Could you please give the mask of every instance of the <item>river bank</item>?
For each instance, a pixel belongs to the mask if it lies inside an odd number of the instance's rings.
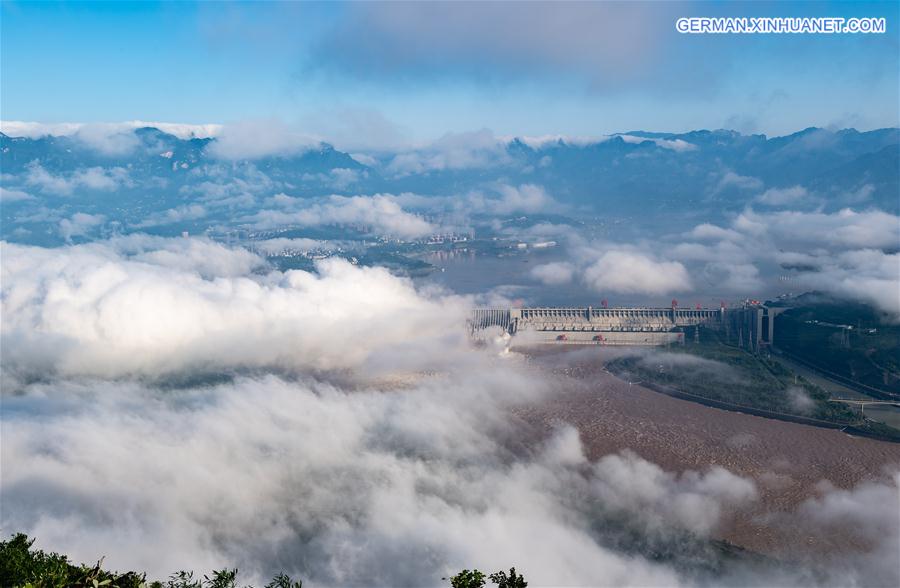
[[[717,537],[759,553],[803,558],[863,547],[852,529],[826,535],[811,535],[804,527],[786,523],[804,502],[820,495],[823,484],[848,490],[864,482],[889,480],[888,472],[900,470],[900,445],[848,435],[840,431],[728,411],[664,395],[638,384],[630,384],[605,371],[604,364],[611,352],[601,348],[575,349],[564,346],[523,350],[530,363],[559,377],[556,394],[542,403],[520,407],[515,413],[524,420],[548,432],[563,421],[576,427],[591,460],[628,449],[670,471],[704,470],[717,465],[755,481],[761,495],[756,506],[747,511],[727,513]]]

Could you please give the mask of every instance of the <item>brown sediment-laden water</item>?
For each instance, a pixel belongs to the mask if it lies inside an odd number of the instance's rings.
[[[891,474],[900,470],[900,444],[850,436],[836,429],[827,429],[719,409],[671,397],[618,378],[604,370],[604,362],[613,350],[569,346],[548,346],[519,349],[534,367],[553,372],[558,383],[552,396],[538,403],[516,407],[517,416],[541,429],[549,430],[563,422],[577,427],[588,457],[592,460],[628,449],[670,471],[704,470],[717,465],[756,482],[760,497],[752,508],[725,514],[717,537],[759,553],[802,557],[832,553],[848,548],[865,548],[865,538],[850,527],[829,534],[806,527],[797,512],[806,501],[820,496],[825,488],[851,489],[867,482],[890,482]],[[884,504],[884,517],[898,517],[899,504]]]

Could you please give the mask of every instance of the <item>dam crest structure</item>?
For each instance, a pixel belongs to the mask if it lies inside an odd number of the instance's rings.
[[[729,341],[755,352],[774,343],[775,316],[788,308],[754,304],[731,308],[678,308],[673,302],[672,307],[577,307],[483,308],[473,310],[469,322],[470,333],[476,338],[488,336],[500,329],[516,339],[516,343],[556,343],[610,345],[664,345],[684,343],[686,336],[698,337],[700,328],[717,329]]]

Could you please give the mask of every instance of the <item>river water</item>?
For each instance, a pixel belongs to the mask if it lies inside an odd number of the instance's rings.
[[[576,426],[591,459],[628,449],[670,471],[705,470],[715,464],[754,481],[760,490],[760,500],[750,511],[729,513],[718,537],[757,552],[804,557],[859,548],[850,532],[816,536],[800,526],[776,524],[806,500],[819,495],[824,483],[847,490],[867,481],[889,481],[886,472],[900,470],[900,444],[850,436],[834,429],[826,429],[728,411],[673,398],[621,380],[604,371],[603,363],[614,350],[551,345],[526,351],[530,363],[540,370],[554,372],[559,382],[556,394],[550,400],[516,409],[519,417],[549,431],[563,421]],[[900,516],[899,512],[885,512],[885,516]],[[896,511],[900,505],[886,505]]]

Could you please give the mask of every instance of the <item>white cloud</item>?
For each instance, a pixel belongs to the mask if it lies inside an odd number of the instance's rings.
[[[152,127],[182,139],[214,137],[221,132],[222,126],[217,124],[197,124],[156,122],[136,120],[118,123],[46,123],[15,121],[0,121],[0,131],[12,137],[39,138],[45,136],[69,136],[78,135],[81,130],[89,129],[87,136],[95,136],[104,130],[109,134],[119,134],[139,128]]]
[[[785,188],[770,188],[760,195],[756,197],[756,201],[771,206],[780,206],[799,203],[806,200],[809,195],[808,191],[801,185]]]
[[[705,262],[704,273],[710,283],[722,285],[733,291],[748,293],[763,286],[758,266],[762,264],[778,264],[793,272],[801,288],[818,290],[874,305],[891,320],[900,323],[900,259],[894,251],[900,244],[900,217],[877,210],[857,211],[846,209],[834,213],[789,211],[761,212],[747,209],[733,220],[730,229],[708,224],[699,225],[685,235],[706,243],[685,242],[676,244],[667,250],[667,255],[674,260]]]
[[[372,196],[359,196],[347,197],[335,195],[325,198],[312,200],[296,198],[281,199],[282,210],[264,209],[246,220],[258,228],[272,228],[285,225],[306,226],[335,225],[356,225],[381,235],[388,235],[403,238],[419,238],[435,232],[436,228],[422,218],[404,210],[393,195],[376,194]]]
[[[70,241],[74,237],[78,236],[81,237],[89,235],[93,230],[102,225],[106,218],[104,215],[94,215],[78,212],[68,218],[65,218],[59,221],[59,233],[66,241]]]
[[[189,171],[191,177],[200,180],[195,183],[188,183],[180,188],[179,192],[187,196],[198,195],[201,202],[208,208],[249,208],[256,205],[256,198],[281,188],[281,183],[274,180],[261,170],[253,162],[233,162],[202,165]]]
[[[900,217],[877,210],[858,212],[847,208],[835,213],[786,211],[769,213],[758,213],[748,209],[734,221],[734,228],[755,234],[765,233],[785,243],[822,244],[832,246],[855,248],[875,247],[894,248],[900,244]]]
[[[374,157],[370,155],[363,153],[351,153],[350,155],[353,159],[359,163],[368,167],[377,167],[379,164],[378,160]]]
[[[566,262],[550,262],[552,263],[543,264],[533,267],[530,273],[531,276],[546,285],[559,285],[568,283],[572,281],[576,270],[573,264]]]
[[[79,126],[72,137],[88,147],[106,156],[123,156],[131,153],[140,145],[140,140],[131,128],[116,124],[93,123]]]
[[[786,391],[791,408],[796,412],[802,414],[811,414],[817,404],[804,388],[797,386],[791,386]]]
[[[764,287],[764,283],[760,276],[759,269],[752,263],[736,263],[735,259],[729,260],[725,261],[714,261],[705,265],[703,272],[709,283],[730,291],[742,294],[748,297],[758,292]]]
[[[165,238],[136,233],[125,236],[116,237],[108,241],[84,246],[76,251],[86,252],[115,261],[119,259],[147,264],[190,274],[196,274],[205,280],[214,280],[218,278],[235,278],[251,274],[265,268],[264,260],[241,248],[230,249],[206,238]]]
[[[26,184],[37,188],[43,192],[58,195],[68,195],[72,193],[75,186],[72,182],[61,176],[55,176],[43,168],[37,161],[28,164],[25,179]]]
[[[409,137],[409,129],[391,120],[378,111],[370,108],[333,107],[314,111],[302,116],[299,121],[303,128],[316,136],[326,137],[329,143],[344,151],[395,151],[409,148],[411,141]],[[357,159],[365,165],[370,165],[364,161]]]
[[[730,229],[725,229],[709,223],[703,223],[697,226],[686,235],[692,238],[703,240],[735,240],[743,238],[740,232]]]
[[[27,165],[24,180],[27,185],[35,187],[44,193],[65,196],[71,195],[74,191],[82,189],[102,191],[112,191],[124,187],[134,186],[127,169],[120,167],[105,168],[99,167],[94,167],[79,169],[68,175],[55,175],[47,170],[36,160]]]
[[[666,254],[673,259],[688,261],[701,261],[710,262],[719,261],[731,263],[753,260],[753,255],[746,250],[743,243],[736,243],[726,240],[711,244],[706,244],[690,242],[680,243],[668,249]]]
[[[13,202],[29,200],[33,200],[35,197],[21,190],[4,188],[5,187],[0,186],[0,202],[4,202],[8,203]]]
[[[361,175],[359,171],[347,168],[335,168],[330,171],[330,175],[333,177],[332,184],[336,189],[345,189],[351,185],[360,181]]]
[[[125,168],[119,167],[108,168],[93,167],[77,171],[71,176],[71,181],[74,185],[84,187],[91,190],[112,191],[120,187],[132,185],[128,172]]]
[[[464,567],[494,570],[516,564],[533,585],[694,585],[732,577],[729,560],[707,559],[704,538],[717,537],[719,526],[758,499],[755,483],[716,466],[703,471],[668,471],[629,452],[588,460],[576,430],[562,423],[539,440],[512,415],[517,408],[554,398],[560,382],[511,353],[502,357],[469,348],[463,327],[470,301],[420,290],[380,269],[363,269],[338,261],[321,264],[319,274],[264,272],[264,260],[243,249],[230,249],[206,240],[133,236],[52,250],[3,244],[0,286],[3,391],[2,432],[2,527],[35,535],[40,548],[63,551],[78,561],[103,561],[110,568],[148,570],[155,579],[182,568],[201,570],[238,566],[251,582],[283,570],[313,585],[429,585]],[[825,491],[820,503],[808,505],[822,525],[869,526],[874,505],[897,504],[894,493],[865,486],[851,491]],[[838,585],[871,585],[889,565],[882,562],[876,573],[852,560],[816,578],[853,578]],[[796,577],[750,562],[737,578],[754,585],[797,585]],[[873,531],[894,537],[888,516]],[[714,578],[692,575],[692,566],[720,573]],[[691,357],[699,369],[715,362]]]
[[[726,505],[743,504],[757,499],[757,492],[753,482],[737,476],[720,467],[715,467],[704,475],[689,471],[679,477],[664,471],[657,465],[639,458],[635,455],[628,453],[622,455],[609,455],[601,459],[595,466],[594,492],[605,507],[628,512],[649,527],[660,530],[674,527],[686,529],[702,535],[708,535],[720,521],[722,507]]]
[[[697,150],[697,146],[681,139],[668,139],[648,137],[644,137],[624,134],[626,135],[616,135],[627,143],[638,144],[647,141],[651,142],[662,148],[678,152],[685,152]]]
[[[51,124],[45,123],[18,121],[0,121],[0,131],[11,137],[39,138],[46,136],[69,136],[75,133],[82,125],[82,123],[55,123]]]
[[[541,211],[553,204],[553,200],[546,192],[543,187],[532,184],[524,184],[517,187],[505,185],[499,187],[499,192],[502,200],[494,205],[494,210],[498,213],[527,212],[531,213]]]
[[[658,67],[660,56],[669,55],[660,46],[665,37],[662,23],[670,20],[640,4],[576,3],[563,9],[550,3],[527,3],[514,11],[502,4],[468,3],[460,6],[438,3],[410,3],[378,7],[364,5],[354,6],[338,26],[326,33],[315,53],[319,67],[336,67],[341,73],[367,77],[401,79],[408,75],[467,76],[506,84],[510,77],[544,75],[561,76],[570,84],[573,74],[597,88],[618,84],[625,79],[633,82],[649,75],[669,77],[672,72]],[[663,11],[675,19],[677,11],[665,6]],[[352,47],[345,46],[348,38],[359,39]],[[555,78],[545,83],[559,83]]]
[[[615,249],[600,253],[598,258],[585,269],[582,278],[588,286],[598,292],[611,292],[631,294],[641,293],[658,295],[690,290],[692,286],[687,270],[681,263],[672,261],[661,261],[641,252]]]
[[[477,212],[498,215],[506,215],[516,213],[535,213],[554,208],[558,210],[560,206],[547,192],[543,187],[535,184],[524,184],[517,186],[505,184],[498,184],[493,187],[494,194],[486,194],[482,192],[473,192],[468,195],[462,206],[470,212]]]
[[[85,146],[105,156],[123,156],[132,153],[140,144],[140,140],[134,132],[136,120],[131,123],[67,123],[49,124],[12,121],[4,121],[0,123],[0,128],[6,134],[12,136],[34,138],[45,136],[63,136],[70,137]]]
[[[304,152],[319,146],[321,139],[305,133],[275,119],[260,119],[244,121],[224,126],[218,134],[215,140],[208,145],[206,149],[212,156],[227,160],[248,159],[258,159],[271,156],[287,156]]]
[[[208,213],[207,209],[203,206],[198,204],[186,204],[160,212],[151,214],[147,218],[136,225],[138,227],[146,227],[171,224],[188,221],[197,220],[205,217]]]
[[[875,187],[871,184],[864,184],[856,190],[848,195],[845,200],[849,203],[860,203],[869,201],[875,191]]]
[[[230,366],[281,369],[324,368],[355,366],[374,355],[410,341],[438,343],[463,332],[464,310],[452,299],[431,300],[420,297],[409,282],[393,277],[384,268],[357,268],[342,260],[321,261],[318,275],[298,271],[257,276],[246,274],[203,275],[212,269],[262,261],[245,250],[232,250],[213,244],[205,245],[199,260],[186,254],[196,251],[195,239],[173,239],[151,249],[143,241],[121,240],[52,250],[4,244],[2,283],[4,372],[43,373],[51,367],[70,375],[170,374],[193,369],[216,371]],[[84,219],[92,227],[95,218],[75,216],[71,235]],[[363,336],[377,331],[378,337]]]
[[[541,149],[549,145],[560,143],[576,146],[588,146],[604,142],[609,140],[612,136],[578,136],[558,134],[550,134],[552,135],[529,136],[525,135],[501,137],[504,142],[509,143],[515,140],[518,140],[534,149]]]
[[[231,384],[163,392],[134,383],[65,383],[32,385],[24,395],[9,400],[20,410],[4,414],[4,462],[15,466],[4,470],[4,526],[30,531],[46,547],[63,550],[77,560],[92,561],[104,556],[109,567],[146,569],[157,578],[181,568],[239,567],[253,579],[284,570],[314,585],[436,585],[441,577],[465,567],[496,569],[516,564],[534,585],[681,585],[687,581],[666,565],[604,547],[590,529],[605,520],[628,521],[637,542],[647,535],[664,537],[671,529],[705,534],[716,527],[721,510],[737,508],[754,499],[753,484],[721,469],[674,474],[628,453],[588,462],[573,429],[563,428],[532,456],[511,457],[501,440],[513,431],[503,417],[505,408],[533,395],[543,385],[502,366],[496,375],[455,372],[446,378],[425,380],[400,390],[363,388],[352,392],[313,379],[240,378]]]
[[[746,191],[759,190],[763,188],[764,184],[760,179],[748,176],[742,176],[730,170],[728,170],[720,176],[712,192],[715,195],[729,189],[736,189]]]
[[[490,130],[485,129],[476,132],[458,133],[450,133],[429,144],[409,151],[399,153],[386,165],[385,172],[399,176],[427,173],[433,171],[481,168],[502,165],[510,162],[506,149],[506,142],[495,136]]]
[[[314,174],[306,173],[301,176],[301,179],[306,182],[322,183],[336,190],[345,190],[350,186],[358,183],[368,177],[368,172],[364,170],[359,170],[348,168],[335,168],[326,173],[318,173]]]
[[[832,563],[832,580],[835,585],[852,586],[896,586],[900,581],[900,572],[897,565],[897,555],[900,551],[900,527],[897,523],[900,518],[900,474],[896,470],[883,477],[888,480],[871,480],[852,488],[836,488],[829,483],[821,483],[819,495],[805,501],[791,522],[808,525],[811,533],[821,536],[842,534],[869,546],[864,552],[836,552],[830,556]]]
[[[871,304],[884,313],[895,323],[900,323],[900,254],[870,249],[862,249],[813,257],[814,261],[818,266],[815,271],[799,273],[798,279],[803,286],[807,288],[826,292]]]

